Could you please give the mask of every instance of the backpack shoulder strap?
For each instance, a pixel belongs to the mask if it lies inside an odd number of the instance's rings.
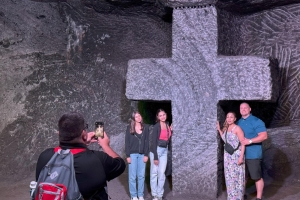
[[[79,148],[77,149],[70,149],[71,153],[74,155],[82,152],[86,150],[85,148]],[[54,148],[54,151],[55,153],[59,151],[60,149],[61,151],[61,147],[58,146]]]

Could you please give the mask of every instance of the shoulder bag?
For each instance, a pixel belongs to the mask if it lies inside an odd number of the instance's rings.
[[[235,148],[231,147],[233,146],[228,143],[227,142],[227,129],[225,133],[225,137],[226,143],[225,141],[224,147],[225,151],[231,155],[237,150],[238,150],[238,149],[240,145],[240,141],[237,147]]]

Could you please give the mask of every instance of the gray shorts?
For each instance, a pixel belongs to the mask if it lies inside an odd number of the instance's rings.
[[[262,160],[260,159],[246,159],[246,170],[247,168],[246,172],[248,172],[248,177],[249,175],[251,179],[256,181],[262,178],[262,170],[261,166]]]

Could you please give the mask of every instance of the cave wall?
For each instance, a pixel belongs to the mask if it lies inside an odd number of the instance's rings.
[[[125,96],[125,78],[128,59],[150,57],[169,57],[171,52],[171,24],[152,14],[156,8],[149,4],[143,5],[144,10],[137,6],[128,14],[117,6],[103,2],[105,13],[79,1],[72,1],[56,3],[52,1],[26,1],[4,0],[0,9],[0,60],[0,88],[1,98],[0,131],[0,173],[2,177],[17,178],[25,176],[30,172],[34,171],[37,158],[41,151],[48,147],[57,146],[57,121],[64,112],[71,111],[79,111],[84,115],[91,130],[95,121],[104,120],[106,131],[110,136],[112,146],[120,155],[124,156],[124,133],[131,112],[134,105]]]
[[[279,97],[276,103],[276,108],[272,105],[266,103],[262,109],[252,111],[258,116],[269,114],[269,130],[268,128],[269,139],[264,144],[264,172],[266,177],[268,176],[275,180],[281,181],[284,184],[299,184],[299,170],[300,162],[294,158],[299,157],[300,149],[299,143],[300,139],[299,133],[300,119],[300,62],[299,57],[300,47],[299,43],[300,35],[300,4],[294,4],[246,15],[233,14],[223,10],[219,10],[219,54],[230,55],[253,55],[277,60],[279,67],[280,86]],[[253,109],[258,109],[259,107]]]
[[[74,0],[57,2],[53,0],[3,0],[0,9],[0,94],[0,105],[1,109],[0,120],[0,173],[3,178],[21,178],[34,170],[37,157],[43,149],[57,144],[57,120],[65,111],[76,110],[83,113],[91,128],[95,120],[104,120],[107,133],[111,136],[112,147],[123,156],[124,132],[131,110],[135,105],[125,97],[125,78],[128,60],[140,58],[171,58],[171,23],[163,20],[156,14],[162,12],[152,4],[137,5],[130,8],[121,8],[117,5],[104,1],[97,7],[92,3],[96,1],[84,1]],[[251,55],[276,58],[279,62],[282,88],[275,113],[271,123],[272,128],[268,129],[269,139],[265,144],[265,157],[264,162],[265,174],[275,179],[286,181],[286,183],[299,183],[299,161],[295,158],[299,157],[299,124],[300,120],[299,93],[300,74],[298,57],[299,51],[299,3],[250,14],[233,14],[222,9],[218,11],[219,55]]]
[[[300,109],[299,105],[300,99],[300,71],[299,48],[300,16],[298,11],[300,7],[300,4],[293,4],[293,5],[278,7],[278,8],[245,16],[233,15],[227,12],[220,11],[219,24],[219,53],[227,55],[254,55],[266,58],[276,58],[279,63],[280,75],[281,79],[280,82],[281,86],[280,97],[278,100],[278,105],[273,120],[274,127],[275,126],[289,125],[292,121],[300,119]]]

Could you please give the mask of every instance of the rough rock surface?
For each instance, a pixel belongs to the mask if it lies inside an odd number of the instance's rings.
[[[300,112],[300,84],[299,39],[300,25],[299,21],[300,17],[299,13],[300,5],[294,4],[256,13],[245,16],[239,16],[224,11],[220,11],[219,25],[222,30],[219,39],[219,53],[227,55],[253,55],[267,58],[272,57],[278,61],[280,79],[278,81],[281,88],[276,105],[276,109],[267,106],[256,114],[269,113],[269,125],[274,128],[268,130],[270,140],[264,155],[265,174],[267,174],[276,180],[283,181],[283,184],[299,184],[300,177],[299,172],[299,161],[295,159],[300,151],[299,142],[299,132],[295,126],[299,126]]]
[[[111,136],[111,144],[120,155],[124,156],[124,134],[131,110],[131,103],[125,96],[125,80],[128,59],[151,57],[165,57],[170,56],[171,48],[171,24],[162,20],[159,16],[155,16],[146,9],[136,8],[131,14],[123,15],[122,9],[115,6],[117,14],[112,14],[98,11],[81,3],[81,1],[71,1],[58,3],[48,2],[3,0],[0,10],[0,24],[1,28],[0,47],[0,64],[1,68],[0,83],[1,100],[0,131],[0,155],[1,159],[0,172],[2,177],[19,178],[27,175],[29,171],[34,170],[36,161],[40,152],[46,148],[57,144],[57,122],[62,113],[69,111],[80,111],[86,118],[87,122],[90,126],[89,130],[93,130],[93,123],[98,120],[104,120],[106,132]],[[156,10],[150,4],[149,10]]]
[[[299,169],[300,165],[299,157],[300,152],[299,148],[300,138],[299,132],[300,124],[300,120],[298,120],[288,126],[284,127],[269,129],[268,131],[269,135],[269,139],[264,143],[264,164],[263,168],[266,177],[271,177],[273,180],[282,182],[282,185],[287,186],[289,185],[300,186],[300,173]]]
[[[143,58],[171,58],[171,34],[172,7],[182,6],[186,9],[202,8],[205,2],[213,3],[213,0],[200,1],[194,0],[160,0],[67,0],[2,0],[0,10],[0,111],[0,174],[3,181],[15,181],[27,176],[34,170],[37,157],[43,149],[57,144],[56,132],[57,120],[64,111],[77,110],[84,114],[91,129],[95,120],[104,120],[107,132],[111,135],[111,145],[122,155],[124,147],[124,132],[131,109],[137,105],[125,97],[126,72],[128,60]],[[218,39],[217,54],[228,56],[259,56],[271,61],[270,56],[278,61],[281,90],[278,102],[274,103],[257,101],[253,102],[253,114],[263,118],[268,125],[278,128],[268,129],[270,141],[265,143],[265,175],[295,186],[299,179],[299,164],[296,159],[299,152],[298,128],[292,126],[299,123],[299,80],[300,74],[298,58],[299,48],[299,4],[300,0],[237,0],[219,0],[216,4],[218,11],[217,19]],[[187,134],[192,133],[191,137],[180,135],[182,142],[197,147],[195,152],[206,149],[198,155],[211,151],[205,147],[218,148],[218,154],[214,148],[211,152],[212,162],[221,161],[212,167],[212,172],[204,172],[209,176],[213,174],[204,187],[215,189],[219,187],[222,170],[222,150],[213,125],[217,115],[222,120],[226,111],[238,108],[239,101],[221,100],[217,108],[213,109],[207,105],[217,105],[218,100],[225,98],[226,91],[217,90],[212,93],[217,98],[205,105],[201,105],[201,110],[195,110],[184,107],[173,110],[172,114],[190,117],[195,113],[202,115],[195,128],[210,120],[202,134],[208,135],[205,139],[196,134],[196,130],[184,130]],[[178,100],[195,98],[198,94],[201,98],[206,98],[205,87],[196,87],[201,84],[208,88],[212,86],[204,80],[188,79],[203,72],[204,76],[210,73],[207,67],[178,81],[186,84],[182,89]],[[196,166],[178,167],[180,174],[174,175],[174,184],[180,185],[179,177],[198,175],[193,174],[194,170],[202,171],[207,168],[203,165]],[[194,70],[195,65],[187,65],[179,72],[184,74],[189,70]],[[197,95],[184,96],[186,88],[194,90]],[[195,184],[202,184],[206,179],[198,179],[191,177]],[[192,30],[195,24],[191,21],[186,23],[186,27]],[[275,95],[269,90],[262,89],[268,97]],[[211,110],[209,119],[202,111]],[[175,163],[185,163],[174,156]],[[190,58],[190,63],[203,58]],[[123,179],[122,186],[127,188],[127,182]],[[268,194],[273,197],[280,194],[274,192]],[[199,143],[198,138],[205,141]],[[177,165],[173,170],[176,174]],[[169,89],[163,96],[173,89]],[[170,95],[164,99],[171,99]]]
[[[300,109],[299,104],[300,96],[299,79],[300,75],[299,70],[299,39],[300,25],[299,21],[300,17],[298,11],[300,4],[277,8],[269,11],[260,12],[255,14],[242,17],[225,12],[220,12],[219,24],[222,30],[219,39],[219,53],[227,55],[253,55],[267,58],[271,57],[277,59],[279,64],[280,82],[282,88],[278,102],[278,107],[275,115],[273,119],[275,127],[282,124],[287,126],[292,120],[296,120],[300,118]]]

